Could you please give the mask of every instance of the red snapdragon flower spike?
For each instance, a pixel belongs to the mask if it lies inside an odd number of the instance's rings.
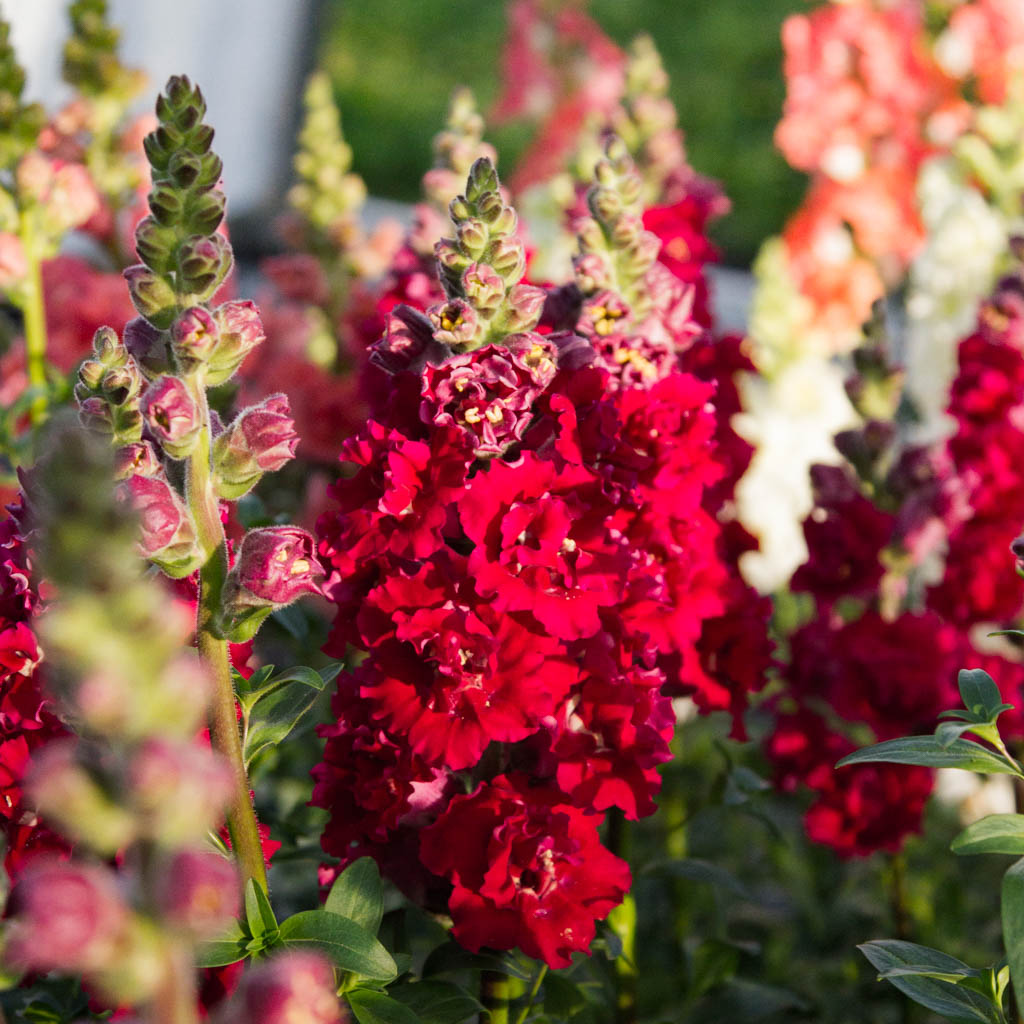
[[[810,592],[827,604],[846,596],[868,598],[874,596],[884,573],[880,557],[883,550],[892,542],[896,523],[894,516],[877,508],[874,503],[862,495],[847,470],[837,466],[814,465],[811,469],[812,486],[815,494],[815,507],[802,526],[809,553],[808,559],[794,574],[790,585],[793,590]]]
[[[217,1015],[217,1024],[341,1024],[345,1019],[337,996],[333,968],[321,954],[302,952],[284,952],[264,961],[244,976],[238,990]]]
[[[600,845],[596,825],[601,820],[567,803],[557,789],[530,785],[525,776],[500,776],[479,786],[471,795],[454,797],[444,814],[421,834],[421,853],[427,868],[452,878],[455,887],[449,902],[456,938],[468,949],[520,947],[525,953],[557,968],[570,965],[572,952],[588,950],[595,932],[595,920],[605,917],[622,899],[632,882],[628,866]]]
[[[90,972],[110,966],[126,933],[131,914],[117,887],[115,877],[109,869],[40,859],[26,869],[13,890],[8,908],[11,919],[5,945],[5,959],[21,968],[42,971],[54,970]]]
[[[197,444],[202,423],[200,412],[188,387],[182,379],[172,376],[161,376],[151,383],[142,395],[141,406],[148,428],[166,453],[174,459],[183,459],[190,455]]]
[[[308,532],[292,525],[249,530],[243,537],[228,583],[237,604],[252,607],[269,606],[280,607],[291,603],[306,594],[321,594],[319,582],[325,573],[315,554],[315,540]]]

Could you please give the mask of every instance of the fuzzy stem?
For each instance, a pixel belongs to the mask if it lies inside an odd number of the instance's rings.
[[[190,380],[194,399],[200,408],[203,424],[197,449],[187,461],[187,498],[200,544],[211,553],[200,572],[200,590],[197,611],[197,641],[200,655],[214,681],[214,695],[209,714],[211,746],[229,761],[233,769],[234,792],[227,816],[228,829],[234,851],[245,881],[252,878],[267,892],[267,877],[242,749],[227,641],[218,635],[216,627],[221,608],[222,592],[228,569],[226,540],[212,483],[210,459],[211,441],[210,417],[202,374]]]
[[[30,214],[23,213],[21,219],[21,230],[20,235],[27,268],[25,283],[25,299],[23,309],[27,369],[30,386],[38,392],[30,405],[30,417],[33,425],[38,425],[46,417],[47,403],[45,392],[47,378],[46,367],[47,338],[41,264],[30,222]]]
[[[509,1024],[510,980],[508,976],[499,972],[485,971],[481,975],[480,998],[489,1015],[490,1024]]]

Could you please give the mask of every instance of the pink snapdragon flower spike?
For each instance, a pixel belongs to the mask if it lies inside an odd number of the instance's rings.
[[[217,494],[223,498],[233,501],[248,492],[260,479],[264,473],[278,470],[293,458],[299,441],[287,396],[282,393],[270,396],[258,405],[242,411],[230,425],[214,439],[212,454]]]
[[[238,991],[217,1017],[216,1024],[343,1024],[345,1017],[335,991],[334,972],[327,960],[315,953],[290,952],[272,957],[246,974]]]
[[[174,376],[163,376],[152,382],[144,393],[141,404],[142,411],[150,432],[167,455],[178,460],[188,457],[195,450],[202,427],[202,416],[188,386],[182,379]]]

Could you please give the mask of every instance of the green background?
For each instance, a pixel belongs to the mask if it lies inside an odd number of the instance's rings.
[[[666,63],[691,163],[701,173],[722,181],[733,203],[733,211],[714,231],[729,264],[743,265],[749,262],[762,238],[778,230],[802,193],[803,177],[789,169],[772,145],[772,133],[784,100],[779,32],[783,18],[808,6],[800,0],[593,0],[588,10],[610,36],[623,46],[641,30],[651,33]],[[485,112],[499,90],[501,44],[505,33],[504,3],[494,0],[355,0],[328,7],[319,60],[332,76],[341,108],[345,133],[355,152],[355,166],[375,195],[407,200],[418,198],[419,177],[430,161],[430,139],[442,126],[449,93],[458,83],[471,86]],[[510,125],[488,131],[505,168],[513,166],[526,138],[521,126]]]

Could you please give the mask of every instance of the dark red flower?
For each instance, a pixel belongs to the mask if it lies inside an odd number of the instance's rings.
[[[443,815],[421,834],[421,857],[429,869],[450,879],[454,887],[449,903],[454,935],[467,948],[476,952],[483,947],[506,949],[516,947],[556,968],[570,965],[572,951],[587,951],[595,933],[595,919],[604,918],[623,898],[631,883],[629,866],[601,846],[596,829],[599,819],[567,803],[558,789],[530,785],[523,776],[501,776],[479,786],[473,794],[454,797]]]

